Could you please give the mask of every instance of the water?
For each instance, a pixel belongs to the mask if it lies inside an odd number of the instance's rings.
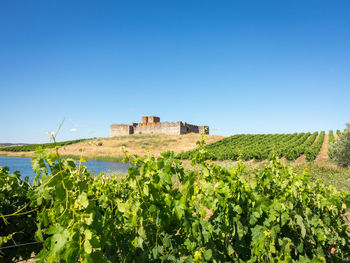
[[[10,157],[0,156],[0,166],[5,166],[9,167],[11,173],[15,171],[19,171],[23,180],[27,175],[29,178],[29,182],[33,182],[35,175],[32,168],[31,158],[14,157]],[[91,160],[86,163],[82,164],[87,167],[88,170],[96,174],[103,172],[108,173],[126,173],[129,167],[127,164],[121,162],[95,161]]]

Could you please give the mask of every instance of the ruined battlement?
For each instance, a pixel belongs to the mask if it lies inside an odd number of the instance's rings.
[[[132,123],[132,125],[126,124],[112,124],[110,127],[110,137],[119,136],[134,134],[170,134],[177,135],[191,133],[202,133],[209,134],[209,126],[200,126],[189,124],[185,122],[177,121],[179,122],[160,122],[160,118],[155,116],[142,116],[142,123]]]

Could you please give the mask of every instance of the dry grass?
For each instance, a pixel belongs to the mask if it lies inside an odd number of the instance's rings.
[[[120,136],[109,138],[99,138],[85,141],[60,148],[59,153],[63,155],[72,155],[79,156],[81,155],[87,158],[107,156],[116,157],[124,157],[121,148],[124,147],[128,152],[142,156],[145,156],[150,153],[159,156],[160,152],[170,150],[180,153],[186,151],[194,149],[197,147],[196,142],[201,139],[201,135],[199,134],[172,135],[156,134],[134,134],[136,135]],[[34,157],[34,152],[4,152],[0,151],[0,155],[22,157]],[[216,135],[207,135],[207,144],[212,143],[224,138],[224,136]]]
[[[82,142],[75,144],[62,147],[59,152],[64,155],[82,155],[86,157],[108,156],[117,157],[124,156],[120,148],[125,148],[128,152],[142,156],[145,156],[150,153],[159,156],[160,152],[170,150],[177,152],[182,152],[193,149],[197,147],[196,142],[201,139],[201,134],[172,135],[154,134],[146,135],[142,134],[138,135],[134,135],[113,137],[111,138],[100,138]],[[213,135],[207,135],[207,143],[212,143],[221,139],[225,136]]]

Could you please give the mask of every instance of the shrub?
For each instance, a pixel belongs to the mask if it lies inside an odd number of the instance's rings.
[[[103,142],[101,141],[100,141],[96,144],[99,146],[103,146]]]
[[[331,144],[330,146],[330,150],[332,153],[332,159],[340,166],[344,166],[342,167],[349,166],[350,164],[350,123],[346,123],[346,129],[339,136],[338,134],[338,138],[336,142]]]

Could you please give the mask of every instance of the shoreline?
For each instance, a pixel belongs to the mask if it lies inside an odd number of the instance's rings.
[[[86,155],[68,154],[64,154],[60,153],[60,156],[64,159],[70,158],[75,160],[79,160],[82,158],[86,160],[103,161],[118,162],[122,162],[125,156],[121,155]],[[311,162],[305,161],[307,160],[301,161],[296,160],[294,161],[289,161],[284,158],[281,158],[280,161],[286,165],[295,167],[303,165],[312,164],[325,167],[334,168],[340,168],[333,162],[329,160],[316,160]],[[35,157],[35,152],[10,152],[0,151],[0,156],[8,157],[25,158],[31,158]],[[237,164],[241,160],[214,160],[207,160],[208,162],[216,164],[229,169]],[[242,161],[242,163],[248,166],[253,167],[261,167],[268,162],[268,160],[258,161],[252,159],[247,161]],[[145,158],[149,155],[152,155],[157,158],[161,156],[159,154],[155,154],[148,152],[148,154],[139,155],[140,157]],[[184,164],[188,167],[191,160],[189,159],[178,159]],[[130,152],[128,153],[135,154]]]

